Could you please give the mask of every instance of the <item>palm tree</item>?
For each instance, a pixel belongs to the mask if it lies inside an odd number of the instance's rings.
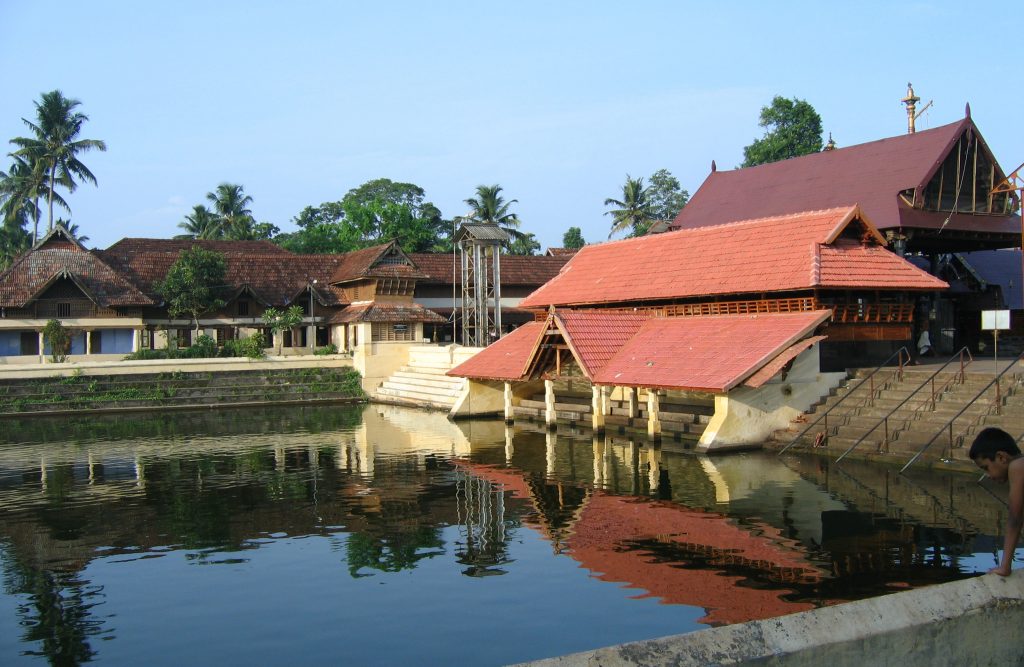
[[[219,219],[221,235],[234,237],[247,228],[251,229],[253,220],[251,211],[248,207],[253,201],[252,197],[245,194],[243,186],[238,184],[220,183],[214,192],[207,193],[206,198],[211,202],[213,211]]]
[[[82,103],[78,100],[67,98],[58,89],[41,95],[41,100],[36,103],[36,123],[23,118],[23,122],[32,130],[34,137],[18,137],[11,140],[19,149],[12,155],[24,157],[35,170],[45,173],[45,183],[49,215],[48,220],[48,231],[53,229],[53,205],[56,201],[55,187],[59,185],[72,192],[77,188],[76,178],[96,185],[97,181],[92,173],[78,158],[79,154],[95,149],[105,152],[106,144],[100,140],[78,138],[84,123],[89,117],[74,110]]]
[[[59,220],[57,224],[62,225],[71,236],[74,239],[79,243],[83,245],[90,240],[88,236],[80,234],[80,230],[77,224],[69,221]]]
[[[174,237],[180,239],[219,239],[224,235],[219,218],[204,205],[195,205],[191,214],[186,215],[184,220],[177,225],[187,233]]]
[[[511,205],[519,202],[515,199],[506,202],[500,194],[503,189],[500,185],[495,184],[491,186],[479,185],[476,189],[477,196],[469,198],[463,201],[470,207],[470,212],[465,216],[456,217],[456,221],[464,221],[496,224],[509,234],[514,239],[522,238],[523,233],[519,231],[520,221],[517,214],[509,211]]]
[[[38,226],[41,215],[39,199],[47,193],[45,171],[26,156],[12,154],[14,161],[8,173],[0,172],[0,211],[4,224],[26,227],[29,220],[33,220],[33,231],[32,237],[33,244],[38,238]],[[54,202],[67,211],[68,207],[64,199],[58,194],[54,192]]]
[[[632,230],[630,236],[639,236],[645,233],[653,219],[652,203],[649,199],[649,188],[644,187],[643,178],[633,179],[627,174],[626,182],[623,186],[622,200],[607,198],[604,203],[605,206],[613,205],[618,208],[604,212],[613,216],[614,222],[608,238],[618,232],[628,229]]]
[[[32,244],[30,236],[21,226],[17,225],[2,224],[0,227],[0,271],[6,269],[14,260],[19,255],[30,248]]]

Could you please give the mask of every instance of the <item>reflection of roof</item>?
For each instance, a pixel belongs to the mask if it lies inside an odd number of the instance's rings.
[[[135,287],[104,261],[101,255],[87,251],[66,235],[62,228],[58,227],[32,250],[19,256],[8,269],[0,274],[0,305],[8,307],[21,308],[42,295],[44,291],[62,277],[74,281],[99,307],[135,306],[153,305],[154,301]]]
[[[447,372],[451,376],[481,379],[506,380],[518,380],[526,373],[527,365],[540,342],[546,327],[546,322],[529,322],[514,330],[463,363]]]
[[[720,392],[728,391],[783,352],[791,345],[814,331],[816,327],[830,317],[831,311],[826,311],[650,319],[608,362],[592,379],[595,384]]]
[[[776,216],[799,211],[858,203],[880,229],[899,227],[939,227],[948,214],[915,210],[900,201],[899,193],[909,189],[923,189],[958,139],[969,130],[978,138],[984,150],[988,150],[970,118],[932,129],[747,168],[712,172],[677,216],[670,229],[684,229],[720,224],[752,217]],[[948,225],[949,229],[1013,232],[1011,216],[993,216],[953,215]]]
[[[1009,309],[1014,310],[1024,309],[1024,291],[1022,287],[1022,258],[1020,249],[1004,249],[1000,250],[970,252],[960,253],[961,257],[972,267],[980,278],[990,284],[996,284],[1000,285],[1004,299]]]
[[[668,603],[704,607],[708,613],[700,622],[716,625],[773,617],[812,608],[810,603],[785,601],[781,597],[788,583],[811,583],[820,579],[821,574],[771,526],[757,525],[755,533],[738,526],[723,515],[686,508],[678,504],[623,496],[613,496],[597,490],[581,497],[581,506],[568,514],[568,531],[561,527],[563,517],[553,517],[524,471],[478,464],[459,459],[455,465],[478,477],[500,485],[518,497],[533,501],[539,517],[533,524],[561,553],[566,546],[566,553],[601,580],[626,583]],[[771,588],[742,586],[746,574],[732,575],[729,571],[756,572],[759,579],[771,581]],[[668,550],[683,561],[667,562],[644,547],[648,544]]]
[[[447,321],[442,317],[416,303],[397,303],[371,302],[351,305],[331,317],[329,322],[335,324],[357,322],[376,322],[389,323],[420,322],[439,323]]]
[[[942,289],[948,286],[880,246],[884,241],[855,205],[838,208],[744,221],[587,246],[580,250],[556,277],[521,301],[520,307],[617,303],[799,290],[826,287],[882,289]]]
[[[571,256],[523,256],[501,254],[500,259],[500,277],[502,286],[520,285],[538,286],[553,278],[566,263]],[[421,283],[436,283],[450,285],[457,281],[461,281],[461,267],[451,254],[437,254],[415,253],[408,256],[427,277]],[[489,274],[492,266],[487,261],[487,267]]]

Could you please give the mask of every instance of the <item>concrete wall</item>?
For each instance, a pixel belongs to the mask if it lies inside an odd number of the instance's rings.
[[[354,366],[362,376],[362,387],[369,395],[397,370],[408,363],[410,348],[420,344],[405,342],[365,342],[368,338],[364,340],[360,330],[360,344],[353,349],[352,356]],[[366,334],[370,334],[367,326]]]
[[[57,364],[53,363],[0,367],[0,379],[21,379],[72,375],[79,372],[86,375],[122,375],[175,372],[214,372],[321,367],[339,368],[354,367],[353,359],[346,355],[286,357],[272,357],[260,360],[240,358],[189,359],[122,361],[123,355],[114,355],[116,360],[98,361],[73,361]]]
[[[1008,578],[990,575],[769,619],[705,630],[688,634],[627,644],[538,661],[528,664],[551,667],[600,666],[609,667],[672,665],[683,667],[715,665],[735,665],[861,667],[868,665],[898,665],[902,667],[945,665],[1024,665],[1024,639],[1020,636],[1024,620],[1024,571],[1017,570]]]
[[[818,344],[796,357],[790,371],[784,380],[778,375],[767,383],[756,389],[741,386],[715,397],[715,412],[699,442],[698,448],[704,451],[722,450],[760,445],[776,430],[786,428],[795,417],[804,412],[845,378],[845,373],[819,373]]]

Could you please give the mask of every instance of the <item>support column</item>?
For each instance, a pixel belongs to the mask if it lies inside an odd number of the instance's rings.
[[[557,419],[555,407],[555,396],[552,380],[544,380],[545,392],[545,421],[549,428],[555,428]]]
[[[513,397],[511,383],[506,381],[504,384],[504,416],[506,425],[514,422]]]
[[[307,328],[307,347],[312,350],[316,348],[316,328],[315,324],[310,324]]]
[[[653,439],[660,439],[661,433],[661,425],[659,417],[660,409],[659,399],[655,389],[648,389],[647,394],[648,426],[648,436]]]
[[[592,426],[593,430],[596,434],[604,432],[605,428],[604,401],[603,388],[596,385],[592,387]]]
[[[133,329],[132,346],[132,352],[136,352],[140,350],[141,344],[141,329]]]
[[[638,390],[635,386],[628,389],[628,401],[629,419],[636,419],[639,413]]]
[[[85,332],[85,355],[92,355],[92,330],[88,328]]]
[[[38,341],[39,363],[45,363],[45,338],[41,329],[38,333]]]

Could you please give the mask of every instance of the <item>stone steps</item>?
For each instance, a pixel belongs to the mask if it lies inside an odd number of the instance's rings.
[[[373,395],[374,399],[381,402],[450,411],[467,384],[468,379],[446,376],[447,371],[453,367],[451,360],[451,350],[446,347],[431,347],[429,348],[411,348],[409,363],[396,371],[375,390]]]

